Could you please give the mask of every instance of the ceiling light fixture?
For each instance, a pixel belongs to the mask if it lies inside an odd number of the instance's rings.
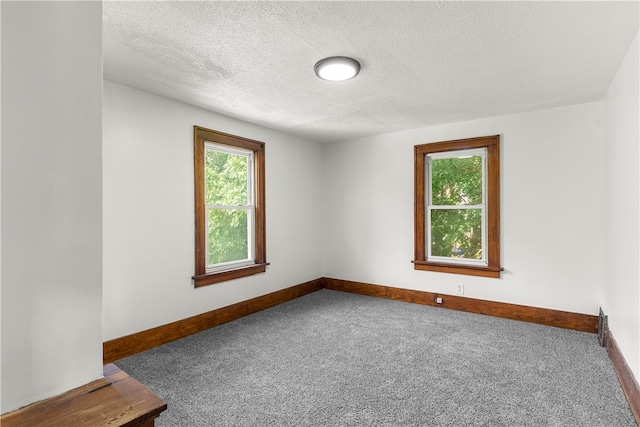
[[[315,73],[319,78],[329,81],[345,81],[353,78],[358,75],[361,67],[359,62],[352,58],[339,56],[336,56],[323,59],[317,62],[314,67]]]

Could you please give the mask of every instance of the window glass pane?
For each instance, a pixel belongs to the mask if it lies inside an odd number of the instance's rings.
[[[209,238],[208,264],[211,265],[226,262],[242,260],[248,259],[248,229],[247,224],[248,214],[248,210],[242,209],[210,209],[208,213],[208,240]]]
[[[247,187],[248,157],[214,150],[212,149],[205,149],[205,204],[210,205],[223,205],[232,206],[247,205]]]
[[[482,248],[481,223],[482,209],[433,209],[431,212],[431,255],[445,257],[471,259],[482,259]]]
[[[482,156],[477,155],[467,157],[436,159],[431,159],[431,179],[432,205],[477,205],[482,204],[482,192],[483,182],[482,177],[483,171]]]

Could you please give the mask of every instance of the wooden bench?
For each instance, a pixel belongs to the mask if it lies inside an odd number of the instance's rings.
[[[100,379],[57,396],[33,404],[1,416],[0,423],[1,427],[33,427],[37,426],[58,427],[88,426],[97,427],[104,426],[153,427],[156,419],[167,407],[166,402],[113,364],[104,366],[104,378]]]

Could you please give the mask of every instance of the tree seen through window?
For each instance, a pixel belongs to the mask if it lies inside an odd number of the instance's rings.
[[[245,155],[239,155],[216,150],[208,147],[205,154],[205,202],[208,209],[208,264],[213,265],[228,262],[249,259],[248,229],[248,185],[249,157]]]
[[[431,174],[431,196],[432,200],[431,219],[431,252],[433,256],[474,259],[482,259],[482,209],[470,207],[483,204],[483,160],[481,156],[470,156],[436,159],[430,160]],[[466,209],[449,209],[453,206],[464,206]]]

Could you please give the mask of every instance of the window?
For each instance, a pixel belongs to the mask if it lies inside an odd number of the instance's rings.
[[[264,272],[266,268],[265,229],[264,143],[194,126],[195,224],[195,266],[194,285],[198,287]]]
[[[414,269],[491,277],[500,277],[500,230],[499,183],[500,179],[499,136],[492,136],[418,145],[414,147],[415,155],[415,208]]]

